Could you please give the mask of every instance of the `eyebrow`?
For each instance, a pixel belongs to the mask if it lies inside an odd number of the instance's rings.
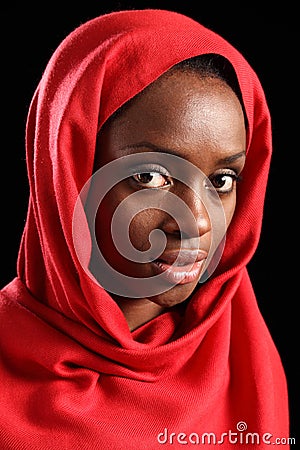
[[[246,151],[244,150],[239,152],[224,158],[220,159],[218,162],[221,164],[226,164],[231,163],[240,158],[246,156]]]
[[[144,141],[143,142],[137,143],[123,147],[121,150],[133,149],[140,148],[144,148],[146,147],[154,151],[158,152],[162,152],[170,154],[181,157],[176,150],[158,146],[150,142]],[[239,152],[225,157],[218,160],[217,163],[221,165],[224,164],[229,164],[237,160],[238,159],[246,156],[246,151],[244,150]]]

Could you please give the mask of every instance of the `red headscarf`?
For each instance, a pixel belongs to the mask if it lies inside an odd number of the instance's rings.
[[[261,229],[265,191],[271,155],[271,129],[270,118],[263,91],[255,73],[239,52],[218,35],[179,13],[151,9],[110,13],[91,20],[74,30],[55,51],[47,66],[31,103],[27,124],[26,145],[30,192],[29,208],[18,259],[18,276],[1,291],[0,450],[157,449],[162,447],[180,448],[198,443],[201,448],[211,448],[212,444],[202,444],[215,439],[224,448],[263,448],[278,438],[288,438],[289,430],[286,381],[280,358],[258,307],[246,267],[257,246]],[[110,295],[89,276],[78,261],[72,237],[73,210],[80,191],[92,174],[97,132],[112,113],[177,62],[202,53],[219,53],[232,63],[238,77],[248,121],[247,156],[242,182],[239,186],[236,213],[228,231],[225,248],[217,272],[192,296],[183,319],[170,310],[131,333],[120,309]],[[259,444],[246,446],[246,438]]]

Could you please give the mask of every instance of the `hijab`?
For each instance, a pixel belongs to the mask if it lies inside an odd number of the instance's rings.
[[[17,276],[1,290],[1,355],[0,364],[1,400],[0,448],[6,449],[50,450],[55,449],[156,449],[162,446],[173,448],[200,443],[203,448],[210,448],[209,439],[215,439],[228,449],[230,432],[240,448],[248,448],[245,438],[253,439],[252,448],[262,448],[276,438],[287,437],[289,429],[286,380],[280,357],[260,311],[247,270],[247,264],[257,248],[261,230],[264,201],[272,148],[270,115],[262,87],[254,71],[237,50],[219,35],[180,13],[164,10],[146,9],[115,12],[96,17],[80,25],[61,42],[46,67],[30,104],[26,129],[26,153],[30,191],[28,211],[17,262]],[[246,164],[238,191],[236,212],[228,230],[224,250],[216,272],[193,294],[182,317],[171,309],[131,332],[120,309],[109,293],[86,272],[78,258],[72,235],[73,213],[80,191],[93,172],[97,134],[108,118],[120,107],[179,61],[206,53],[220,54],[230,61],[237,75],[248,123]],[[88,230],[83,223],[81,231],[85,248],[89,248]]]

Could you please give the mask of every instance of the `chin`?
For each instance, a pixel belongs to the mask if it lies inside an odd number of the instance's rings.
[[[186,284],[177,284],[176,286],[172,287],[167,291],[160,294],[156,296],[150,297],[149,300],[158,305],[164,308],[170,308],[185,302],[194,292],[198,284],[196,283],[190,283]]]

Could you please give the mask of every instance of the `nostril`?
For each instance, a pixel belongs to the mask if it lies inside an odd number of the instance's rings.
[[[190,237],[188,233],[185,232],[178,229],[176,229],[172,231],[172,234],[176,236],[177,238],[181,240],[188,239]]]
[[[192,237],[190,233],[183,231],[179,229],[175,229],[171,230],[171,233],[179,239],[182,240],[190,239]]]
[[[181,239],[183,240],[184,239],[188,239],[190,238],[189,234],[183,231],[179,230],[178,229],[178,234],[179,234]]]

